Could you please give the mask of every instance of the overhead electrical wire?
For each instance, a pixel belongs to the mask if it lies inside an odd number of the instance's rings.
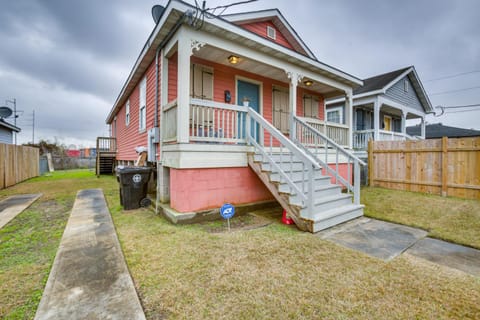
[[[473,87],[465,88],[453,90],[440,92],[434,93],[429,94],[430,96],[437,95],[447,94],[459,92],[471,90],[478,89],[480,88],[480,86],[477,86]]]
[[[430,82],[442,80],[453,78],[465,75],[476,73],[480,73],[480,70],[472,70],[474,71],[465,72],[452,75],[440,77],[423,81],[424,83],[426,82]]]
[[[205,18],[209,19],[213,19],[220,16],[229,8],[233,6],[254,2],[259,0],[249,0],[237,2],[226,5],[219,6],[211,8],[206,8],[206,1],[203,1],[201,8],[197,0],[195,0],[195,11],[190,13],[189,18],[189,22],[191,26],[198,30],[202,28],[204,24]],[[221,12],[217,14],[216,13],[217,10],[221,10]]]

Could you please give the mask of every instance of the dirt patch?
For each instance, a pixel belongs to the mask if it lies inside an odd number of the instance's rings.
[[[280,222],[281,216],[281,210],[279,214],[277,213],[278,209],[267,209],[265,210],[261,210],[234,217],[230,221],[230,232],[250,230],[265,227],[271,224]],[[200,224],[204,230],[210,233],[222,233],[229,232],[228,228],[228,224],[227,220],[220,220],[212,222],[205,222]]]

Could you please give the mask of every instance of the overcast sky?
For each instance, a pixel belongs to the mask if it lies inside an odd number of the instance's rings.
[[[22,111],[16,123],[23,129],[18,138],[19,143],[32,141],[32,111],[35,110],[35,141],[41,138],[81,146],[94,146],[96,136],[109,135],[105,120],[134,63],[154,25],[150,11],[154,4],[166,4],[167,0],[84,0],[80,1],[60,0],[0,0],[0,104],[13,108],[13,103],[4,101],[16,98],[18,110]],[[360,78],[365,78],[414,64],[434,106],[450,106],[480,104],[480,1],[476,0],[324,0],[260,0],[254,3],[229,8],[225,13],[274,8],[278,8],[319,60]],[[432,116],[426,119],[431,123],[438,122],[448,125],[480,129],[480,108],[470,108],[468,112],[451,113],[437,118]],[[207,7],[228,4],[236,1],[208,0]]]

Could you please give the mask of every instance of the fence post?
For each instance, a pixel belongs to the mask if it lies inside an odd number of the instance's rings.
[[[360,166],[357,159],[354,159],[354,182],[353,180],[354,186],[354,203],[355,205],[359,205],[360,203]]]
[[[442,179],[442,185],[441,196],[446,197],[448,193],[447,181],[448,179],[448,137],[442,137],[442,169],[441,167],[442,173],[441,171]]]
[[[374,146],[374,142],[373,140],[369,140],[368,143],[368,184],[369,186],[373,186],[374,171],[373,166],[374,168],[374,163],[373,154],[374,154],[373,150]]]

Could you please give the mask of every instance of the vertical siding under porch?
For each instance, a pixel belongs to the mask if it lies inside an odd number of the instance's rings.
[[[272,195],[252,170],[248,167],[237,167],[235,168],[218,168],[196,169],[170,169],[170,206],[179,212],[192,212],[221,207],[225,203],[230,203],[236,205],[252,203],[263,201],[274,200]]]

